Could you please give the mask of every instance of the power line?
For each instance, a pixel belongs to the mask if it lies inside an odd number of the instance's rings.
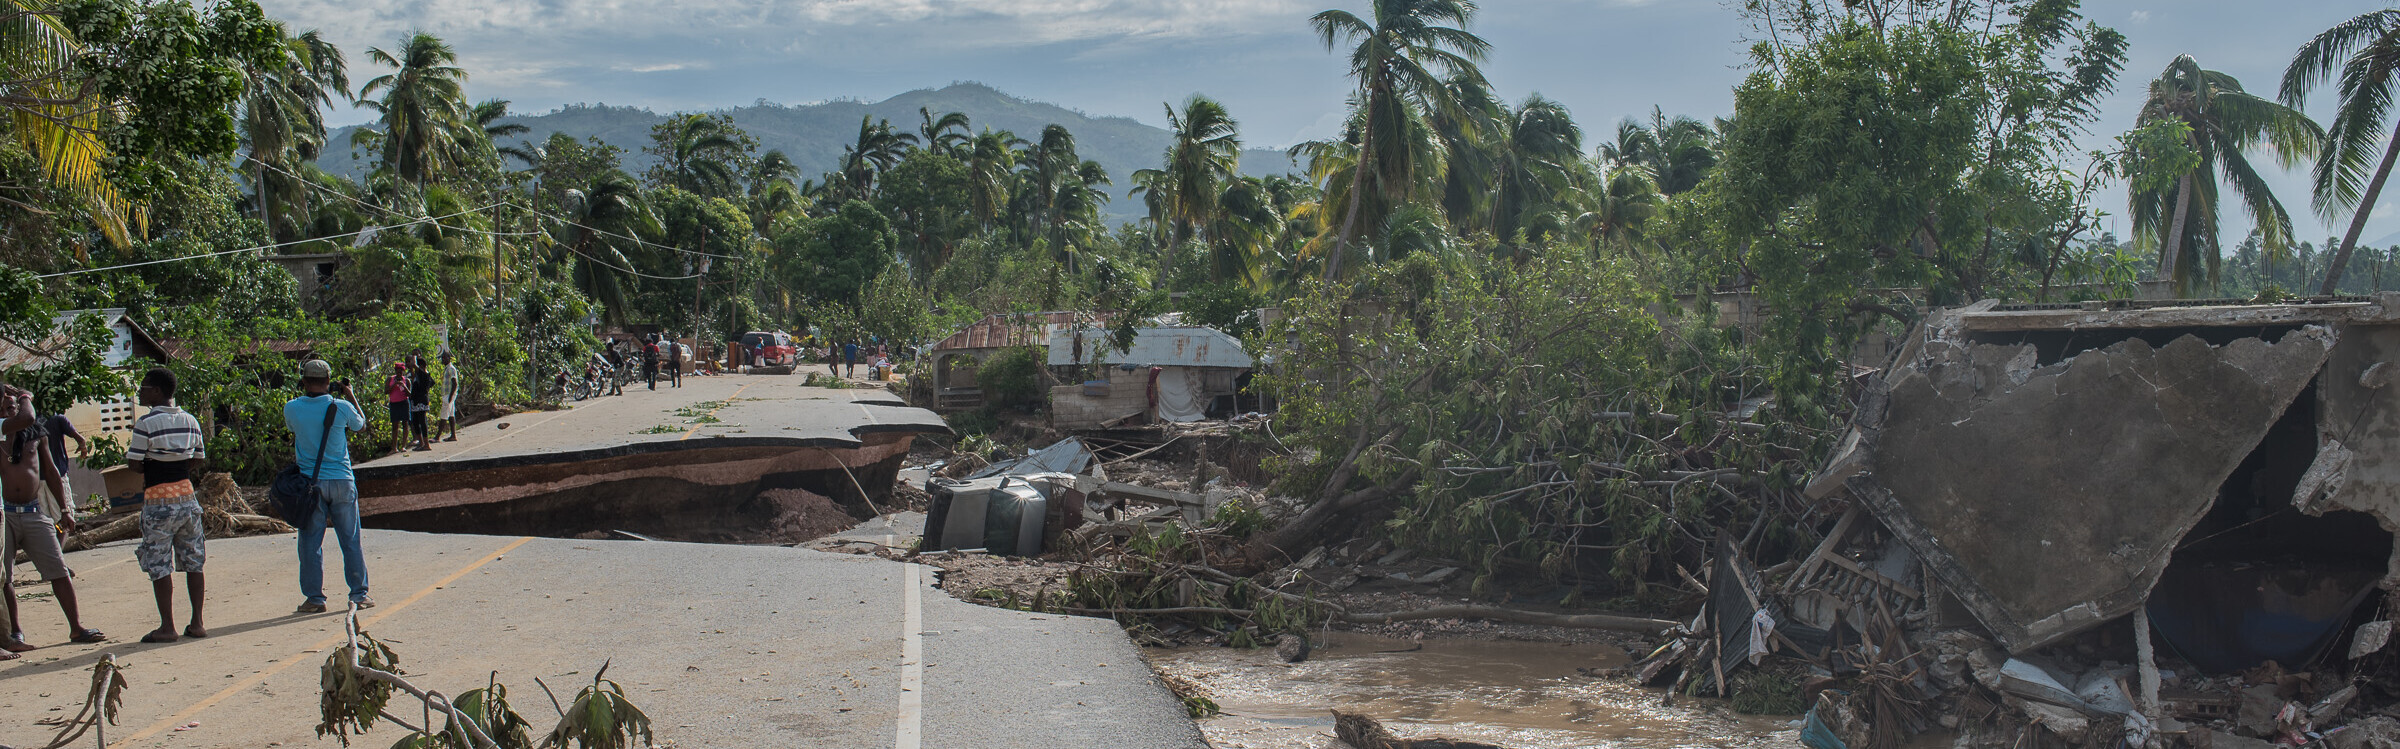
[[[436,222],[440,219],[464,215],[502,205],[497,203],[481,208],[468,210],[437,217],[425,217],[390,226],[372,226],[361,230],[319,237],[223,251],[102,267],[81,269],[35,276],[36,279],[43,279],[153,265],[279,248],[294,245],[338,239],[386,229],[395,229],[421,223]]]
[[[258,160],[253,155],[251,163],[287,176],[311,188],[349,201],[371,210],[378,211],[397,218],[410,218],[390,208],[373,204],[338,190],[321,185],[302,176],[268,163]],[[543,234],[539,231],[529,232],[505,232],[489,231],[437,223],[438,226],[456,231],[491,236],[533,236]],[[496,203],[484,209],[503,205],[507,203]]]
[[[687,254],[734,260],[747,259],[742,257],[717,254],[654,243],[636,237],[610,232],[586,225],[527,206],[525,210],[540,216],[604,236],[630,241],[640,245]],[[267,163],[254,160],[253,163],[295,179],[312,188],[324,191],[371,209],[397,214],[389,209],[371,204],[349,195],[315,183],[301,176]],[[450,227],[461,231],[498,236],[524,236],[537,235],[543,232],[524,232],[508,233],[490,232],[461,227]]]

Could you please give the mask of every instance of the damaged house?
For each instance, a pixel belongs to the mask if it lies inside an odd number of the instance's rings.
[[[1751,603],[1792,631],[1877,642],[1879,628],[1907,630],[1900,702],[1818,701],[1811,746],[1878,746],[1939,724],[1961,732],[1960,745],[2088,746],[2394,746],[2400,724],[2368,710],[2400,699],[2386,642],[2400,569],[2393,542],[2400,515],[2400,293],[2288,303],[2118,302],[2071,305],[1976,305],[1933,312],[1901,345],[1892,365],[1868,385],[1849,435],[1808,490],[1813,497],[1847,496],[1853,508],[1817,550],[1774,588]],[[1930,709],[1894,711],[1911,698]]]

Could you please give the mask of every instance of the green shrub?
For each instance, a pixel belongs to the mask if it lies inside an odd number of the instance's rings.
[[[987,403],[1004,407],[1041,403],[1043,393],[1043,382],[1046,352],[1037,347],[1019,347],[1005,350],[994,355],[979,367],[977,377]]]

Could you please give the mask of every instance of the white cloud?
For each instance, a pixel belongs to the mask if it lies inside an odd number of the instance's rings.
[[[2150,11],[2144,10],[2135,10],[2130,13],[2130,22],[2134,24],[2143,24],[2149,21],[2151,16]]]

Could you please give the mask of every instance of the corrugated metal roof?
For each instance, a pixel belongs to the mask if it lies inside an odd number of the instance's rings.
[[[1106,330],[1088,326],[1061,331],[1050,338],[1048,363],[1052,365],[1107,363],[1146,366],[1181,366],[1250,368],[1255,365],[1238,338],[1214,329],[1198,327],[1144,328],[1137,331],[1137,338],[1129,350],[1119,351],[1108,348]]]

